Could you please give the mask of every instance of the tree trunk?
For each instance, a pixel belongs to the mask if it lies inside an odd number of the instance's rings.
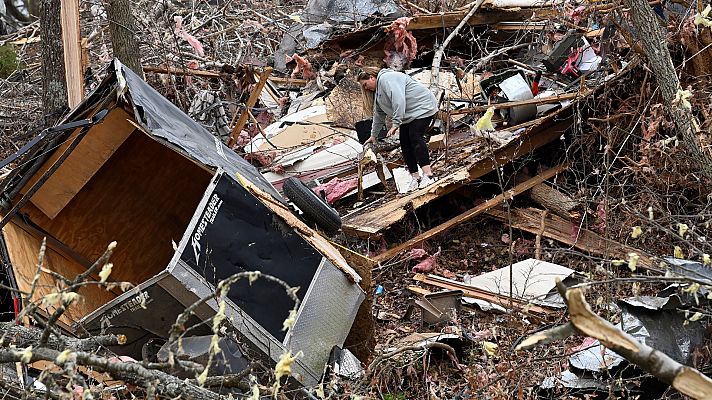
[[[667,45],[666,31],[646,0],[624,0],[627,7],[629,7],[633,25],[637,29],[636,36],[641,42],[644,51],[661,90],[666,107],[674,123],[678,134],[682,139],[689,152],[693,163],[707,179],[712,180],[712,157],[703,150],[696,135],[696,129],[693,123],[694,117],[691,111],[674,102],[677,93],[681,88]]]
[[[535,186],[527,193],[530,198],[546,209],[566,219],[570,219],[576,215],[575,209],[580,204],[567,195],[553,188],[545,183],[542,183]],[[516,175],[516,183],[522,183],[532,177],[521,172]]]
[[[125,65],[141,77],[144,77],[141,64],[139,44],[135,35],[135,27],[133,14],[132,14],[129,0],[108,0],[106,9],[109,22],[109,29],[114,55]]]
[[[67,91],[66,86],[62,39],[60,34],[61,30],[60,12],[61,8],[61,0],[41,0],[41,17],[40,21],[41,29],[42,75],[44,118],[45,127],[54,125],[67,109]]]

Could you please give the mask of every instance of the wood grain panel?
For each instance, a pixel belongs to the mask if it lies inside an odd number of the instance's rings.
[[[19,226],[13,222],[9,222],[3,229],[3,234],[6,241],[10,259],[19,289],[29,293],[36,270],[41,240]],[[77,291],[82,297],[81,301],[68,308],[60,321],[68,325],[80,319],[85,315],[93,311],[103,304],[115,298],[114,294],[94,285],[88,285]],[[44,267],[71,279],[85,270],[84,266],[63,255],[48,245],[45,255]],[[57,282],[49,274],[41,273],[33,299],[38,300],[50,293],[56,291]],[[54,312],[50,308],[47,312]]]
[[[106,117],[103,122],[93,127],[59,168],[42,186],[30,200],[50,218],[55,218],[58,214],[84,186],[135,129],[128,121],[130,117],[123,109],[115,108]],[[23,191],[32,185],[62,153],[70,140],[60,147],[34,176],[25,187]]]
[[[117,281],[128,281],[136,284],[141,283],[166,267],[173,253],[172,241],[179,242],[212,176],[210,172],[137,130],[122,145],[94,176],[54,219],[50,219],[36,208],[27,206],[22,211],[28,214],[35,223],[88,260],[96,260],[111,241],[117,241],[117,247],[112,258],[114,266],[111,278]]]

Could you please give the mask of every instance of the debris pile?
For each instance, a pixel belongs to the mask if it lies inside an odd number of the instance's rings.
[[[186,396],[203,399],[226,394],[242,396],[417,398],[525,398],[610,395],[662,399],[674,389],[694,399],[711,394],[709,322],[712,279],[709,245],[712,172],[709,62],[712,58],[709,8],[695,2],[479,0],[472,2],[310,0],[303,4],[198,2],[131,3],[140,28],[143,77],[112,57],[104,7],[80,3],[85,98],[51,127],[40,126],[40,102],[39,23],[2,16],[0,47],[12,49],[16,65],[0,82],[0,95],[16,101],[0,103],[3,160],[1,216],[6,322],[0,329],[14,341],[0,347],[0,358],[12,361],[13,377],[7,380],[11,392],[114,396]],[[425,133],[434,182],[413,187],[397,134],[387,135],[391,122],[371,141],[372,102],[356,77],[381,68],[400,71],[431,91],[439,109]]]

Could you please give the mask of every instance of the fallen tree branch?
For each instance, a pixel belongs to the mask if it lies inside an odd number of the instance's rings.
[[[431,79],[430,88],[438,101],[440,97],[439,95],[441,90],[439,86],[439,78],[440,66],[445,48],[449,45],[450,41],[455,37],[463,26],[466,25],[469,20],[477,11],[484,2],[484,0],[477,0],[469,11],[443,42],[436,52],[433,59],[431,71]]]
[[[126,344],[126,335],[111,335],[94,336],[84,339],[78,339],[63,335],[50,337],[46,344],[48,348],[60,351],[69,348],[79,351],[90,352],[94,352],[104,346],[114,346]],[[36,345],[40,340],[44,330],[36,328],[17,325],[13,322],[4,322],[0,324],[0,333],[5,341],[2,345],[14,344],[15,346],[23,348],[32,345]]]
[[[161,371],[148,369],[138,363],[115,361],[86,352],[75,352],[76,365],[91,366],[100,371],[109,373],[114,378],[132,384],[147,388],[151,387],[155,390],[155,394],[171,397],[191,398],[197,400],[218,400],[222,397],[216,393]],[[10,349],[0,349],[0,363],[26,361],[33,362],[41,360],[55,362],[60,354],[58,350],[46,348],[31,349],[31,355],[29,360],[22,358],[26,355],[21,351]]]
[[[579,288],[568,289],[561,281],[557,279],[557,289],[564,299],[568,307],[570,319],[570,324],[578,333],[598,340],[602,345],[618,354],[651,374],[661,381],[670,385],[682,393],[695,399],[712,399],[712,380],[695,369],[681,364],[662,352],[640,342],[630,335],[594,313],[585,299],[583,289]],[[573,332],[564,326],[534,334],[523,341],[515,350],[525,349],[562,338],[562,333]]]
[[[506,53],[512,50],[515,50],[526,47],[530,45],[530,43],[523,43],[515,45],[501,48],[500,48],[486,56],[481,58],[473,68],[474,71],[478,71],[490,62],[494,58],[498,56]]]

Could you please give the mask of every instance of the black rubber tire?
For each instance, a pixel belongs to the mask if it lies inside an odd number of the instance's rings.
[[[298,207],[303,212],[305,217],[318,225],[323,230],[328,233],[333,233],[337,231],[341,228],[342,222],[341,218],[337,212],[302,182],[298,179],[294,177],[290,177],[284,182],[283,189],[284,195]]]

